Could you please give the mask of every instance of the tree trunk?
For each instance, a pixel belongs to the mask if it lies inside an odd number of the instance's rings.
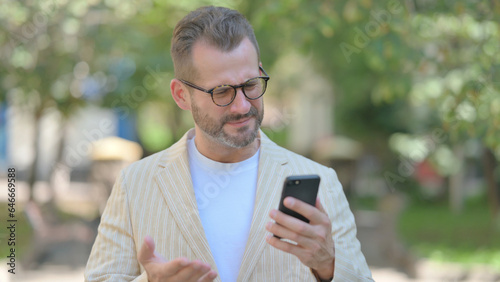
[[[34,188],[36,181],[38,177],[38,166],[40,151],[40,132],[41,126],[40,124],[43,111],[39,110],[35,112],[35,117],[34,126],[35,124],[34,133],[34,139],[33,143],[34,151],[34,159],[31,165],[30,169],[28,173],[29,202],[34,202]]]
[[[56,185],[63,185],[70,183],[60,183],[68,178],[64,176],[64,180],[60,179],[61,173],[68,173],[68,167],[64,164],[63,157],[64,149],[66,145],[66,128],[67,130],[66,124],[67,120],[66,117],[62,116],[60,126],[60,133],[58,137],[58,148],[56,153],[56,157],[50,171],[49,184],[50,189],[52,194],[51,200],[47,203],[53,211],[55,207]]]
[[[487,185],[487,192],[489,204],[490,211],[492,218],[493,222],[498,222],[500,211],[500,203],[499,188],[494,175],[495,170],[498,165],[498,162],[495,157],[493,153],[489,148],[485,148],[483,152],[483,159],[485,178]]]
[[[449,189],[449,194],[450,206],[453,213],[458,214],[463,211],[464,201],[464,197],[465,165],[465,161],[464,150],[463,145],[454,145],[454,154],[458,159],[460,166],[458,172],[450,176]]]

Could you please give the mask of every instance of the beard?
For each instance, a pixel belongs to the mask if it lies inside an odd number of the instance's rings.
[[[242,148],[251,144],[256,138],[258,134],[258,131],[262,122],[264,112],[263,107],[260,113],[257,108],[252,105],[248,113],[244,114],[228,115],[224,116],[218,121],[208,116],[208,114],[203,114],[201,110],[192,99],[193,102],[191,106],[194,121],[203,132],[207,134],[210,138],[219,143],[234,148]],[[231,135],[224,131],[224,125],[229,122],[241,120],[250,117],[254,117],[256,121],[252,129],[250,124],[237,129],[237,135]]]

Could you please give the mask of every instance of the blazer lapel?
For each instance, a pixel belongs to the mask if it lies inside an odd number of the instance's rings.
[[[250,232],[237,281],[248,281],[264,249],[267,245],[265,238],[269,233],[265,228],[265,224],[272,219],[268,215],[271,209],[278,207],[283,181],[292,171],[287,167],[288,161],[282,154],[273,150],[278,147],[260,131],[261,139],[261,149],[259,163],[258,180],[256,196],[253,215]]]
[[[164,160],[161,166],[164,166],[156,176],[158,186],[165,201],[184,237],[192,248],[197,259],[209,264],[217,271],[215,261],[212,256],[208,242],[206,238],[199,214],[192,183],[189,167],[187,151],[187,137],[191,131],[165,152]]]

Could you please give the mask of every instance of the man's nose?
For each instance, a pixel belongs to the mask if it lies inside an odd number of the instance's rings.
[[[236,95],[233,101],[230,105],[230,110],[235,113],[244,114],[248,113],[251,107],[251,104],[244,94],[242,88],[237,88]]]

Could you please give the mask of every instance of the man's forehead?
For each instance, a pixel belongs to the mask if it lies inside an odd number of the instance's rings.
[[[201,52],[199,51],[206,51],[208,50],[216,54],[218,53],[221,57],[222,56],[229,54],[239,49],[244,48],[244,51],[251,52],[250,47],[257,55],[257,50],[248,37],[243,37],[238,43],[233,45],[232,48],[228,48],[225,50],[219,46],[215,43],[211,42],[205,38],[201,38],[196,41],[193,45],[191,55],[193,58]]]
[[[192,63],[194,73],[197,78],[202,80],[207,77],[212,77],[213,74],[231,67],[235,65],[239,66],[244,65],[252,65],[252,69],[257,70],[259,62],[257,52],[255,48],[248,38],[244,38],[236,47],[229,51],[225,51],[204,40],[197,41],[193,46],[191,57],[191,65]]]

